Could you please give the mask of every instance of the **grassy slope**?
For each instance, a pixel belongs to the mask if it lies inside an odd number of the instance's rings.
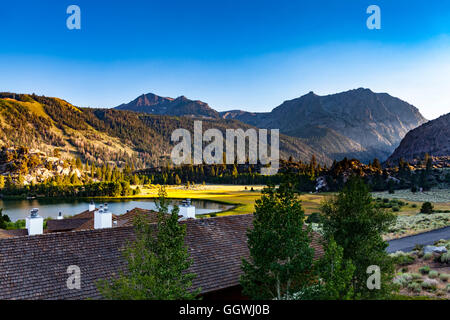
[[[264,186],[248,186],[246,191],[244,185],[207,185],[205,186],[197,186],[188,190],[183,187],[177,186],[168,186],[166,190],[169,198],[182,199],[188,198],[215,201],[235,205],[235,207],[225,212],[217,214],[217,216],[228,215],[254,213],[254,202],[261,197],[261,191]],[[330,194],[304,194],[300,196],[306,214],[308,215],[314,212],[318,212],[321,202]],[[158,195],[158,186],[147,188],[140,186],[141,194],[134,197],[137,198],[156,198]],[[251,187],[255,190],[251,192]]]

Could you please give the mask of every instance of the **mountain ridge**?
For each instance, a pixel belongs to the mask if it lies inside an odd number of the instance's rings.
[[[174,145],[171,141],[171,134],[175,129],[184,128],[192,132],[195,118],[163,115],[155,115],[124,110],[108,109],[79,108],[62,99],[26,94],[0,93],[0,147],[19,147],[24,146],[52,154],[56,148],[69,157],[79,157],[83,160],[92,163],[114,163],[120,165],[126,163],[132,163],[137,168],[144,168],[150,166],[160,166],[169,164],[170,151]],[[280,156],[285,159],[292,155],[294,159],[309,161],[314,154],[320,163],[330,164],[332,160],[304,143],[301,139],[280,135]],[[226,129],[239,129],[247,130],[254,127],[235,120],[230,120],[207,118],[202,118],[204,130],[215,128],[225,133]]]
[[[171,106],[174,102],[158,104],[168,107],[164,113],[180,116],[198,116],[237,120],[257,128],[278,129],[285,135],[300,138],[307,144],[331,158],[339,160],[345,157],[356,157],[365,162],[371,161],[375,157],[384,161],[390,156],[405,135],[411,130],[427,121],[420,113],[416,107],[400,99],[385,93],[377,93],[365,88],[360,88],[338,93],[321,96],[312,92],[297,98],[285,101],[270,112],[249,112],[242,110],[232,110],[220,112],[211,112],[212,108],[207,104],[198,100],[190,104],[190,109],[183,107],[177,109]],[[122,109],[135,110],[136,101],[130,105],[120,105]],[[157,114],[162,111],[157,110],[153,112],[147,107],[145,112]],[[199,108],[198,112],[193,110]]]
[[[152,93],[148,93],[140,96],[131,102],[122,104],[114,108],[114,109],[148,113],[153,114],[175,116],[183,116],[198,117],[219,119],[220,117],[218,112],[210,107],[208,104],[199,100],[190,100],[184,96],[180,96],[176,98],[162,97]]]

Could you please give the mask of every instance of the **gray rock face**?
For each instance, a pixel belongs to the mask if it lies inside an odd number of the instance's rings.
[[[390,155],[409,131],[426,122],[425,118],[421,115],[417,108],[399,99],[384,93],[375,93],[368,89],[361,88],[341,93],[324,96],[317,95],[312,92],[297,99],[286,101],[269,113],[246,113],[242,111],[233,111],[221,113],[222,117],[236,119],[263,128],[278,128],[285,134],[305,139],[311,146],[327,153],[331,158],[356,157],[364,161],[371,160],[376,157],[383,161]]]
[[[430,156],[437,157],[443,157],[450,156],[450,113],[440,117],[440,118],[430,121],[409,132],[402,141],[399,146],[389,158],[387,161],[394,162],[401,158],[409,161],[420,158],[421,160],[427,152]]]
[[[161,97],[151,93],[144,94],[129,103],[120,105],[115,109],[122,110],[128,110],[137,112],[141,112],[160,115],[181,116],[188,116],[210,118],[220,118],[219,113],[211,108],[208,104],[197,100],[191,100],[183,96],[181,96],[175,99],[166,97]]]
[[[424,252],[424,254],[429,253],[440,253],[440,254],[448,252],[445,246],[439,246],[441,247],[433,246],[425,246],[423,250]]]

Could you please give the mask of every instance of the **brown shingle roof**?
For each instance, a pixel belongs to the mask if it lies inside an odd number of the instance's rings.
[[[26,229],[20,229],[8,230],[0,229],[0,239],[15,237],[25,236],[28,235],[28,230]]]
[[[157,223],[158,219],[158,212],[151,210],[137,208],[131,209],[133,210],[128,211],[124,214],[117,216],[117,226],[132,226],[135,218],[139,216],[144,217],[146,218],[149,223]]]
[[[50,233],[36,236],[0,239],[0,299],[70,299],[101,298],[94,283],[99,279],[106,279],[118,274],[118,271],[124,268],[126,263],[122,255],[122,249],[126,243],[134,239],[133,227],[115,227],[115,228],[57,233]],[[194,288],[202,288],[202,294],[240,284],[238,279],[242,273],[241,266],[242,258],[249,256],[246,233],[247,229],[252,226],[253,215],[235,215],[222,217],[184,221],[187,227],[186,243],[193,261],[190,271],[196,273],[197,277],[192,284]],[[67,269],[70,265],[78,265],[81,270],[81,290],[69,290],[65,284],[68,278]],[[323,254],[316,234],[313,239],[312,247],[316,248],[316,258]]]

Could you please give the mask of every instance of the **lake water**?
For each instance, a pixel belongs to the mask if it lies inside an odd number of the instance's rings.
[[[10,217],[11,221],[15,221],[26,218],[30,214],[30,210],[34,208],[39,208],[39,215],[45,218],[50,217],[56,218],[60,212],[65,216],[71,216],[82,212],[88,209],[90,199],[76,200],[62,200],[40,199],[34,199],[32,200],[0,200],[0,208],[3,208],[3,214],[6,214]],[[105,202],[107,202],[110,211],[114,214],[119,215],[135,208],[148,209],[156,210],[156,205],[153,199],[109,199],[107,200],[95,199],[96,207]],[[198,200],[192,200],[191,203],[196,207],[196,214],[200,215],[219,212],[227,210],[234,206],[210,201]],[[170,200],[172,204],[180,205],[182,200]]]

